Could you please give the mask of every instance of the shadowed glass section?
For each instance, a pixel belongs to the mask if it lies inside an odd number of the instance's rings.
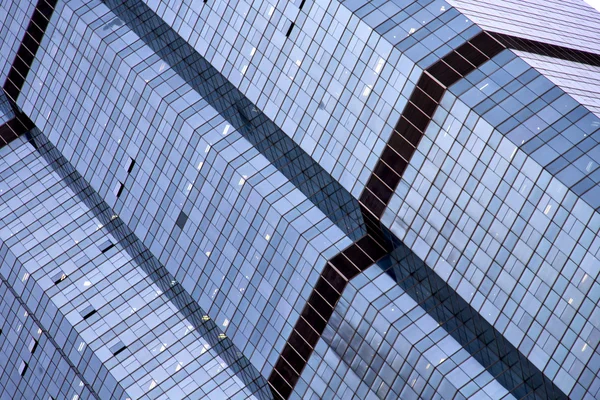
[[[8,99],[4,93],[0,91],[0,125],[4,124],[14,117],[14,113]]]
[[[0,91],[0,147],[3,147],[21,135],[29,131],[34,126],[30,119],[14,106],[10,100],[3,91]]]
[[[518,399],[567,399],[566,395],[557,387],[496,329],[488,322],[441,278],[405,245],[395,239],[395,249],[376,264],[393,278],[402,289],[407,293],[486,369],[512,394]]]
[[[185,317],[199,334],[203,337],[225,362],[227,366],[253,393],[258,398],[264,400],[272,398],[265,379],[255,367],[239,351],[230,339],[225,336],[212,319],[205,318],[206,314],[167,270],[151,253],[127,226],[123,223],[121,219],[115,216],[113,211],[73,167],[36,127],[27,136],[30,141],[48,163],[54,167],[56,172],[77,195],[77,199],[83,203],[91,210],[107,232],[113,235],[122,244],[127,244],[124,249],[153,281],[160,289],[163,295],[169,299]]]
[[[365,229],[358,202],[348,191],[317,163],[217,70],[148,7],[139,0],[128,0],[123,2],[112,0],[103,1],[133,31],[216,110],[227,120],[309,199],[345,233],[354,241],[365,235]]]
[[[88,394],[89,398],[100,399],[100,396],[94,390],[87,379],[84,376],[71,361],[63,349],[47,331],[39,328],[39,335],[43,335],[45,340],[47,340],[61,357],[61,361],[65,363],[69,366],[69,370],[74,374],[81,383],[84,388],[85,393],[81,396]],[[39,320],[36,316],[6,279],[0,274],[0,287],[5,286],[7,291],[11,294],[22,309],[26,310],[28,317],[32,319],[37,326],[41,325]],[[3,296],[2,300],[5,305],[8,299]],[[41,337],[38,337],[36,344],[40,342]],[[0,264],[3,258],[0,256]],[[49,388],[44,388],[47,390],[52,390]],[[29,351],[33,354],[32,350]],[[9,341],[3,341],[5,343]]]

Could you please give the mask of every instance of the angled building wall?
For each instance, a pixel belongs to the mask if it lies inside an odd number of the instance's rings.
[[[0,127],[5,165],[4,231],[19,234],[5,239],[2,274],[15,301],[28,305],[28,283],[54,311],[30,305],[32,320],[48,326],[48,339],[57,344],[44,350],[83,377],[81,395],[120,398],[246,397],[271,398],[474,398],[591,399],[599,396],[600,201],[598,96],[592,86],[600,63],[598,14],[578,2],[528,2],[499,4],[465,1],[332,1],[326,0],[199,2],[117,1],[57,1],[40,30],[27,26],[38,39],[22,63],[14,60],[6,81],[5,123]],[[101,277],[103,291],[122,290],[123,303],[106,296],[94,307],[74,279],[89,273],[70,249],[73,265],[55,287],[46,283],[55,266],[70,259],[59,256],[47,234],[54,218],[69,232],[73,224],[101,226],[76,247],[122,278]],[[5,392],[47,394],[32,382],[7,373]],[[103,328],[95,337],[81,320],[83,307],[93,307],[92,320]],[[141,295],[140,282],[151,282],[165,293],[152,300]],[[87,350],[82,358],[98,367],[89,372],[72,346],[80,339]],[[28,211],[36,204],[68,211],[56,216]],[[4,19],[15,36],[26,28],[10,21],[26,4]],[[178,339],[175,319],[195,328]],[[6,349],[27,356],[20,337]],[[41,253],[42,264],[34,266],[30,247]],[[6,54],[20,46],[5,40]],[[67,342],[54,323],[74,338]],[[142,311],[146,325],[133,325]],[[187,363],[190,354],[199,349],[201,356]]]

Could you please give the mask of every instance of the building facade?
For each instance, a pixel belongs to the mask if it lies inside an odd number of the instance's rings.
[[[595,399],[600,397],[600,85],[600,15],[581,0],[474,1],[470,0],[181,0],[6,0],[0,6],[0,248],[0,399],[73,399]]]

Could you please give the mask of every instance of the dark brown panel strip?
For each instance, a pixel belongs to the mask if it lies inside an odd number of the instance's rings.
[[[0,126],[0,148],[6,145],[21,135],[31,130],[35,126],[32,122],[28,117],[21,113],[17,113],[15,117],[4,124]]]
[[[477,49],[474,45],[469,42],[464,43],[454,51],[459,54],[467,60],[473,65],[480,65],[484,63],[488,59],[486,55],[481,51]]]
[[[360,198],[361,204],[365,206],[372,215],[379,219],[383,214],[431,119],[446,89],[496,55],[506,48],[516,49],[596,66],[600,66],[600,55],[497,33],[481,32],[448,54],[425,70],[419,79],[383,152]]]
[[[430,97],[437,103],[440,102],[445,92],[445,88],[440,82],[435,79],[426,71],[420,77],[417,83],[417,87]]]
[[[442,59],[427,69],[427,71],[446,87],[450,86],[455,83],[462,78],[462,75],[448,64]]]
[[[55,8],[57,0],[38,0],[32,16],[7,77],[3,89],[10,100],[15,103],[21,91],[45,32]]]
[[[370,213],[378,219],[382,216],[413,155],[447,88],[458,81],[504,49],[503,45],[497,40],[485,32],[481,32],[425,70],[419,79],[381,156],[373,171],[360,198],[361,204],[367,208]]]
[[[413,105],[421,111],[430,119],[432,118],[433,114],[437,108],[439,99],[435,100],[431,97],[417,85],[417,86],[414,90],[412,98],[413,98]]]
[[[492,58],[506,48],[503,44],[498,41],[487,32],[481,32],[481,33],[472,38],[469,42],[478,50],[482,53],[488,58]]]
[[[393,149],[397,153],[406,161],[410,160],[411,157],[416,147],[413,143],[412,143],[404,136],[398,132],[399,131],[394,130],[389,140],[387,145]]]
[[[412,144],[412,147],[416,147],[418,144],[423,134],[413,123],[412,124],[403,112],[394,130],[395,132],[399,134],[409,142]],[[408,101],[412,100],[412,94],[410,100]]]
[[[380,180],[384,182],[387,186],[392,187],[396,181],[403,174],[399,174],[391,168],[391,167],[384,163],[378,163],[374,170],[374,174],[371,178],[376,175]],[[400,139],[397,140],[404,140],[398,135],[392,135]]]
[[[327,264],[316,284],[279,358],[276,363],[268,381],[272,389],[273,394],[276,399],[287,399],[290,395],[329,320],[338,301],[349,279],[357,275],[386,255],[390,249],[380,242],[379,238],[366,235],[331,259]]]
[[[348,281],[388,253],[379,221],[422,137],[447,87],[454,83],[492,57],[504,48],[486,33],[481,33],[424,71],[415,88],[360,198],[362,213],[367,225],[374,234],[365,236],[329,261],[317,283],[269,379],[275,398],[288,399],[304,367]],[[479,47],[491,43],[492,49],[479,49]]]

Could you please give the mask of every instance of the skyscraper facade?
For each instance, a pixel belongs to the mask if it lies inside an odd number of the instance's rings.
[[[600,15],[581,0],[528,0],[497,2],[489,0],[180,0],[4,0],[0,6],[0,233],[0,398],[5,399],[568,399],[600,399]]]

